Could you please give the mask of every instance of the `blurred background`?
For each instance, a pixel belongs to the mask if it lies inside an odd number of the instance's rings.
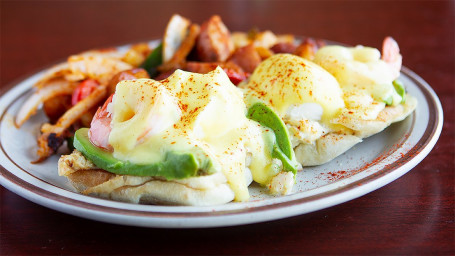
[[[164,1],[1,1],[1,51],[2,57],[0,82],[4,84],[21,75],[21,69],[10,67],[16,65],[31,71],[65,58],[69,55],[89,49],[142,41],[160,38],[171,15],[177,13],[186,17],[200,24],[214,14],[219,14],[230,31],[246,31],[253,27],[263,30],[268,29],[278,34],[289,33],[331,40],[353,45],[359,44],[380,47],[384,37],[389,35],[395,38],[400,45],[404,58],[404,65],[418,71],[425,69],[428,55],[435,55],[442,60],[454,57],[453,49],[450,57],[440,51],[441,47],[453,48],[454,40],[454,33],[448,34],[444,31],[450,26],[453,32],[455,1],[420,1],[418,5],[411,1],[321,1],[258,0],[252,1],[178,1],[174,0]],[[453,64],[442,61],[434,64],[433,68],[435,72],[453,70]],[[442,17],[452,17],[452,19],[434,19],[435,14]],[[7,72],[10,68],[18,71],[14,73]],[[31,55],[39,59],[27,59]]]

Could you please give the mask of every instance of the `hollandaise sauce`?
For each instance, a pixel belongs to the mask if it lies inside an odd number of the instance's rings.
[[[256,98],[260,99],[271,106],[283,117],[291,106],[306,103],[314,103],[318,104],[323,108],[322,121],[328,124],[331,119],[344,107],[344,102],[342,98],[342,92],[335,78],[329,73],[319,66],[309,61],[297,56],[289,54],[276,54],[262,62],[255,70],[248,83],[242,86],[245,88],[247,97],[250,100]]]
[[[118,159],[139,164],[150,164],[162,161],[168,152],[191,153],[201,162],[208,159],[211,163],[205,173],[222,172],[226,177],[231,188],[235,192],[235,201],[245,201],[249,199],[248,186],[252,179],[261,184],[266,184],[278,171],[272,164],[272,147],[275,142],[275,134],[269,129],[246,117],[247,109],[243,99],[243,92],[235,87],[221,68],[217,69],[207,74],[198,74],[178,70],[167,79],[160,81],[145,79],[122,81],[118,84],[112,103],[108,108],[112,115],[111,130],[109,137],[109,143],[113,149],[113,156]]]
[[[393,85],[393,81],[398,77],[397,71],[392,68],[390,64],[381,59],[380,51],[374,48],[361,46],[353,47],[335,46],[326,46],[318,50],[315,55],[314,62],[321,66],[329,72],[336,78],[345,94],[345,98],[349,98],[352,94],[357,98],[359,94],[374,98],[377,102],[384,102],[388,105],[396,105],[402,102],[402,97],[396,91]],[[401,54],[399,58],[401,66]]]

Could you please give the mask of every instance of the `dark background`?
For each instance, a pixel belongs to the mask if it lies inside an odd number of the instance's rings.
[[[290,33],[327,39],[353,45],[361,44],[380,48],[384,37],[390,35],[398,41],[404,58],[403,65],[417,73],[431,85],[441,100],[445,114],[443,132],[438,142],[428,157],[406,175],[386,186],[365,196],[331,208],[300,216],[264,223],[225,228],[180,230],[139,228],[101,223],[75,217],[48,209],[26,200],[0,186],[0,254],[16,255],[47,254],[288,254],[455,254],[454,170],[455,166],[454,144],[455,56],[454,43],[455,1],[251,1],[1,1],[1,44],[0,89],[2,93],[15,82],[44,67],[65,59],[69,55],[89,49],[149,40],[161,37],[167,22],[173,13],[178,13],[199,24],[214,14],[219,14],[231,31],[240,30],[245,31],[255,26],[261,29],[269,29],[276,33]]]

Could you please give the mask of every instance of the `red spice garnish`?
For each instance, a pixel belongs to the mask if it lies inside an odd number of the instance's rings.
[[[368,169],[376,165],[393,154],[397,150],[402,147],[409,136],[409,134],[406,134],[400,143],[393,145],[390,149],[379,156],[373,160],[367,163],[361,167],[357,169],[347,170],[341,170],[332,172],[322,173],[317,177],[320,179],[326,179],[332,182],[346,178],[352,176]],[[412,157],[419,153],[415,150],[412,149],[406,153],[399,153],[399,159],[396,159],[392,164],[384,166],[384,169],[389,169],[399,165],[406,161],[405,157]],[[378,175],[380,173],[374,173],[374,175]]]

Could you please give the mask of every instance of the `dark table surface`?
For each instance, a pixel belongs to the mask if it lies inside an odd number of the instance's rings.
[[[454,26],[455,2],[451,1],[239,1],[93,1],[26,1],[1,1],[1,57],[0,82],[2,91],[19,79],[68,56],[88,49],[148,40],[160,37],[168,20],[173,13],[178,13],[200,23],[213,14],[219,14],[231,31],[240,30],[245,31],[254,26],[280,33],[290,33],[328,39],[353,45],[359,44],[380,47],[383,38],[389,34],[399,42],[406,66],[417,73],[431,85],[441,100],[445,114],[442,134],[434,149],[422,162],[401,178],[384,187],[359,198],[340,205],[308,214],[270,222],[233,227],[206,229],[160,229],[131,227],[97,222],[61,213],[38,205],[20,197],[0,186],[0,254],[66,254],[303,254],[455,254],[454,160],[455,130],[454,122],[455,80]]]

